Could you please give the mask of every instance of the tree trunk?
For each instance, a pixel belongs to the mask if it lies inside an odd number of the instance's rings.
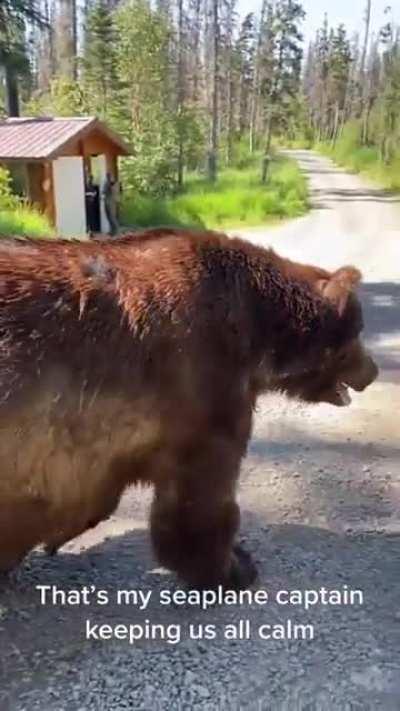
[[[52,18],[49,6],[49,0],[43,2],[42,12],[47,24],[39,28],[39,32],[37,66],[37,87],[41,93],[48,90],[53,73],[54,67],[53,44]]]
[[[269,105],[267,113],[266,123],[265,130],[265,146],[263,159],[262,164],[262,168],[261,181],[264,185],[267,181],[269,176],[269,169],[271,158],[270,153],[272,138],[272,105]]]
[[[211,182],[215,182],[217,178],[218,167],[217,165],[218,143],[219,100],[218,102],[219,84],[219,15],[218,0],[213,0],[212,6],[213,24],[213,62],[212,85],[212,108],[210,134],[210,146],[208,158],[208,177]]]
[[[362,121],[362,141],[363,145],[368,145],[369,141],[369,122],[371,110],[371,103],[369,99],[364,109]]]
[[[228,107],[227,130],[227,147],[226,154],[227,164],[230,165],[233,159],[233,127],[234,123],[233,118],[233,111],[234,107],[233,96],[233,79],[230,75],[228,85],[228,94],[227,103]]]
[[[10,117],[19,117],[20,113],[19,94],[18,78],[13,67],[7,64],[5,66],[6,103],[6,108],[7,112]]]
[[[363,46],[360,64],[360,74],[361,80],[363,80],[365,69],[366,60],[368,48],[369,37],[371,17],[371,8],[372,2],[371,0],[367,0],[366,8],[365,23],[365,30]]]
[[[233,116],[234,106],[233,102],[234,92],[234,78],[232,49],[233,29],[233,4],[232,0],[229,4],[229,10],[227,34],[227,39],[228,45],[227,49],[228,55],[227,97],[226,101],[227,105],[227,129],[226,158],[227,166],[231,164],[233,156]]]
[[[177,92],[178,108],[178,159],[177,174],[178,188],[181,189],[183,185],[184,167],[184,129],[183,122],[184,100],[184,77],[183,54],[183,0],[178,0],[178,83]]]
[[[257,43],[255,57],[253,83],[251,95],[250,121],[249,142],[249,147],[250,153],[253,153],[255,149],[255,135],[258,106],[260,95],[260,59],[265,17],[267,6],[267,0],[263,0],[260,15],[260,24],[257,39]]]
[[[242,70],[240,75],[239,88],[239,94],[238,103],[239,107],[238,124],[238,131],[240,138],[241,138],[246,128],[247,119],[248,115],[247,103],[249,94],[248,93],[246,85],[244,71]]]
[[[361,139],[363,145],[366,145],[368,138],[368,131],[369,111],[368,107],[369,103],[369,96],[370,90],[369,83],[365,75],[365,67],[368,48],[371,17],[371,7],[372,3],[371,0],[367,0],[365,20],[365,31],[363,47],[361,59],[360,70],[361,98],[362,128],[362,134]]]
[[[72,4],[71,12],[72,18],[72,74],[74,79],[77,80],[78,76],[77,58],[78,50],[78,27],[77,4],[77,0],[71,0]]]
[[[332,132],[332,146],[334,147],[336,143],[339,131],[339,121],[340,113],[339,104],[337,103],[336,102],[334,116],[334,120]]]
[[[68,79],[76,79],[76,0],[58,0],[58,10],[56,22],[56,45],[57,67],[57,72]]]
[[[199,84],[201,69],[200,53],[201,27],[201,18],[202,0],[196,0],[195,4],[194,13],[193,46],[192,44],[193,56],[193,66],[192,89],[192,100],[196,105],[199,101]]]

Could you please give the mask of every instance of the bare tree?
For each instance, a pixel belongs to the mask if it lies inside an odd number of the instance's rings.
[[[361,57],[360,68],[361,101],[362,119],[362,141],[365,145],[368,141],[368,126],[369,112],[368,108],[369,102],[369,83],[367,79],[365,70],[366,68],[366,61],[368,49],[370,29],[372,4],[371,0],[367,0],[365,15],[365,28],[364,39]]]
[[[77,75],[77,64],[76,60],[77,50],[77,27],[76,29],[77,17],[76,0],[58,0],[56,19],[55,44],[57,71],[61,75],[70,79],[76,79]]]
[[[184,162],[184,104],[185,100],[184,69],[184,17],[183,0],[178,0],[178,55],[177,78],[177,103],[178,125],[178,185],[180,189],[183,184]]]
[[[226,89],[227,92],[226,97],[226,161],[228,165],[232,162],[233,152],[234,128],[234,118],[233,114],[234,110],[235,83],[234,70],[233,37],[235,19],[234,14],[236,0],[229,0],[227,7],[226,53],[226,68],[227,72]]]
[[[191,50],[190,54],[191,78],[191,100],[196,106],[200,101],[200,89],[202,69],[201,62],[201,40],[202,18],[205,8],[204,0],[192,0],[191,7],[192,12],[190,20],[191,24],[190,31],[190,44]]]
[[[210,141],[208,159],[208,177],[211,182],[215,182],[217,178],[218,144],[219,122],[219,65],[220,43],[219,10],[219,0],[212,0],[212,31],[213,49],[212,72],[212,99],[211,114],[210,137]]]
[[[237,122],[237,128],[240,138],[248,128],[250,124],[250,108],[254,78],[255,41],[254,26],[254,16],[251,12],[243,20],[241,25],[238,39],[236,45],[236,50],[239,75],[237,79],[238,84],[237,91],[237,105],[238,109]]]
[[[268,3],[268,0],[262,0],[257,39],[254,67],[253,83],[251,97],[250,121],[249,142],[250,152],[253,153],[255,145],[255,137],[257,114],[259,110],[261,85],[260,78],[261,53],[263,42],[265,27],[265,21]]]
[[[52,19],[53,19],[54,7],[48,0],[43,0],[41,6],[42,14],[45,19],[45,24],[38,28],[38,38],[36,50],[37,52],[37,73],[36,84],[39,92],[44,92],[48,87],[55,69],[54,64],[54,50],[53,41],[54,37],[52,29],[53,24]]]
[[[361,79],[364,77],[365,73],[366,60],[367,56],[369,40],[370,28],[371,18],[372,2],[371,0],[367,0],[366,8],[365,13],[365,27],[364,38],[360,63],[360,75]]]

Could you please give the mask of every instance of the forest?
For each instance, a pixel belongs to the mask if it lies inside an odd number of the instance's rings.
[[[357,35],[350,35],[344,25],[330,26],[328,13],[313,39],[305,46],[303,35],[305,12],[297,0],[262,0],[258,13],[239,14],[236,0],[71,0],[3,0],[0,6],[0,70],[2,74],[0,115],[98,115],[134,146],[134,156],[122,161],[125,221],[130,224],[191,223],[214,225],[241,223],[256,224],[269,219],[301,214],[307,207],[307,190],[296,165],[276,152],[280,146],[315,147],[357,171],[365,171],[389,188],[400,188],[400,31],[387,7],[383,27],[371,28],[371,2],[367,0]],[[12,203],[13,199],[7,175],[0,174],[0,196]]]

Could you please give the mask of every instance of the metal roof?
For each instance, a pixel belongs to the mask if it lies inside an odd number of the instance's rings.
[[[118,154],[127,155],[131,152],[129,147],[121,138],[95,117],[68,117],[62,118],[46,117],[22,118],[10,118],[0,121],[0,160],[46,160],[55,158],[67,148],[69,143],[82,138],[88,133],[95,130],[102,134],[115,144]]]

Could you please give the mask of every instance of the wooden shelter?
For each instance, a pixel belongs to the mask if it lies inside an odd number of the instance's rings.
[[[101,194],[101,187],[108,172],[118,181],[118,156],[129,156],[130,150],[124,140],[95,117],[51,118],[11,118],[0,121],[0,163],[8,167],[19,192],[43,211],[61,236],[78,236],[88,232],[88,213],[87,186],[88,176],[92,175],[98,197],[99,226],[102,231],[108,231],[108,226]]]

